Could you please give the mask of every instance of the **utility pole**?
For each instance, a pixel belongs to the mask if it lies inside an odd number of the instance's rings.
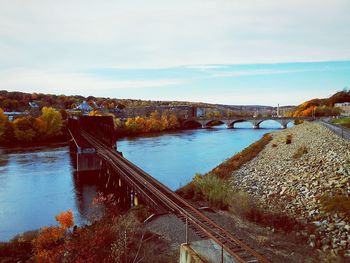
[[[124,253],[125,263],[127,263],[127,232],[125,229],[124,236]]]
[[[186,228],[185,232],[187,233],[185,233],[186,237],[186,246],[188,243],[188,216],[186,213]]]

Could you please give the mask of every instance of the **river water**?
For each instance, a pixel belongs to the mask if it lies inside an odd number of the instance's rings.
[[[67,145],[58,147],[46,147],[26,149],[0,149],[0,241],[8,240],[18,233],[42,227],[56,224],[55,216],[61,212],[69,209],[73,210],[76,223],[83,224],[92,212],[91,205],[92,200],[100,188],[93,175],[88,175],[84,178],[79,178],[74,172]],[[122,152],[124,156],[163,183],[174,190],[190,181],[195,173],[206,173],[228,158],[262,137],[265,133],[270,132],[279,127],[278,123],[266,121],[261,125],[262,129],[255,130],[250,128],[250,124],[245,123],[237,124],[237,129],[226,129],[223,125],[210,129],[201,129],[150,135],[121,139],[117,141],[118,150]]]

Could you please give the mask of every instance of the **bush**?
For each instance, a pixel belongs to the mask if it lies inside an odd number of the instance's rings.
[[[291,144],[292,142],[292,135],[290,134],[286,136],[286,144]]]
[[[195,194],[203,197],[212,207],[222,209],[226,209],[229,203],[230,187],[226,180],[221,179],[214,175],[209,174],[205,175],[196,174],[193,180]]]
[[[303,146],[299,147],[295,153],[294,152],[293,159],[298,159],[303,155],[309,152],[308,151],[308,150],[306,146]]]
[[[303,123],[305,121],[300,119],[295,119],[294,121],[294,125],[298,125]]]

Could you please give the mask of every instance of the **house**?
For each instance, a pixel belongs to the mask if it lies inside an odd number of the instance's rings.
[[[334,106],[341,109],[342,110],[341,115],[344,116],[350,116],[350,102],[344,102],[342,103],[335,103]]]
[[[29,102],[29,105],[31,109],[39,109],[39,105],[37,103],[33,102]]]
[[[7,116],[8,120],[13,121],[15,119],[29,115],[28,114],[28,112],[4,112],[4,115]]]
[[[94,109],[85,101],[82,102],[82,103],[78,105],[78,106],[74,109],[79,110],[86,113],[91,111]]]

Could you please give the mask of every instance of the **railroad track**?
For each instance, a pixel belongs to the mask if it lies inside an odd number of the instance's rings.
[[[266,258],[262,256],[239,239],[235,237],[186,201],[164,185],[116,152],[115,149],[109,147],[86,131],[82,131],[82,135],[96,150],[98,155],[104,160],[115,170],[120,174],[143,195],[150,199],[150,202],[156,205],[160,205],[167,211],[174,214],[182,220],[192,226],[201,237],[205,236],[214,241],[228,253],[238,262],[247,262],[251,263],[260,262],[269,262]]]

